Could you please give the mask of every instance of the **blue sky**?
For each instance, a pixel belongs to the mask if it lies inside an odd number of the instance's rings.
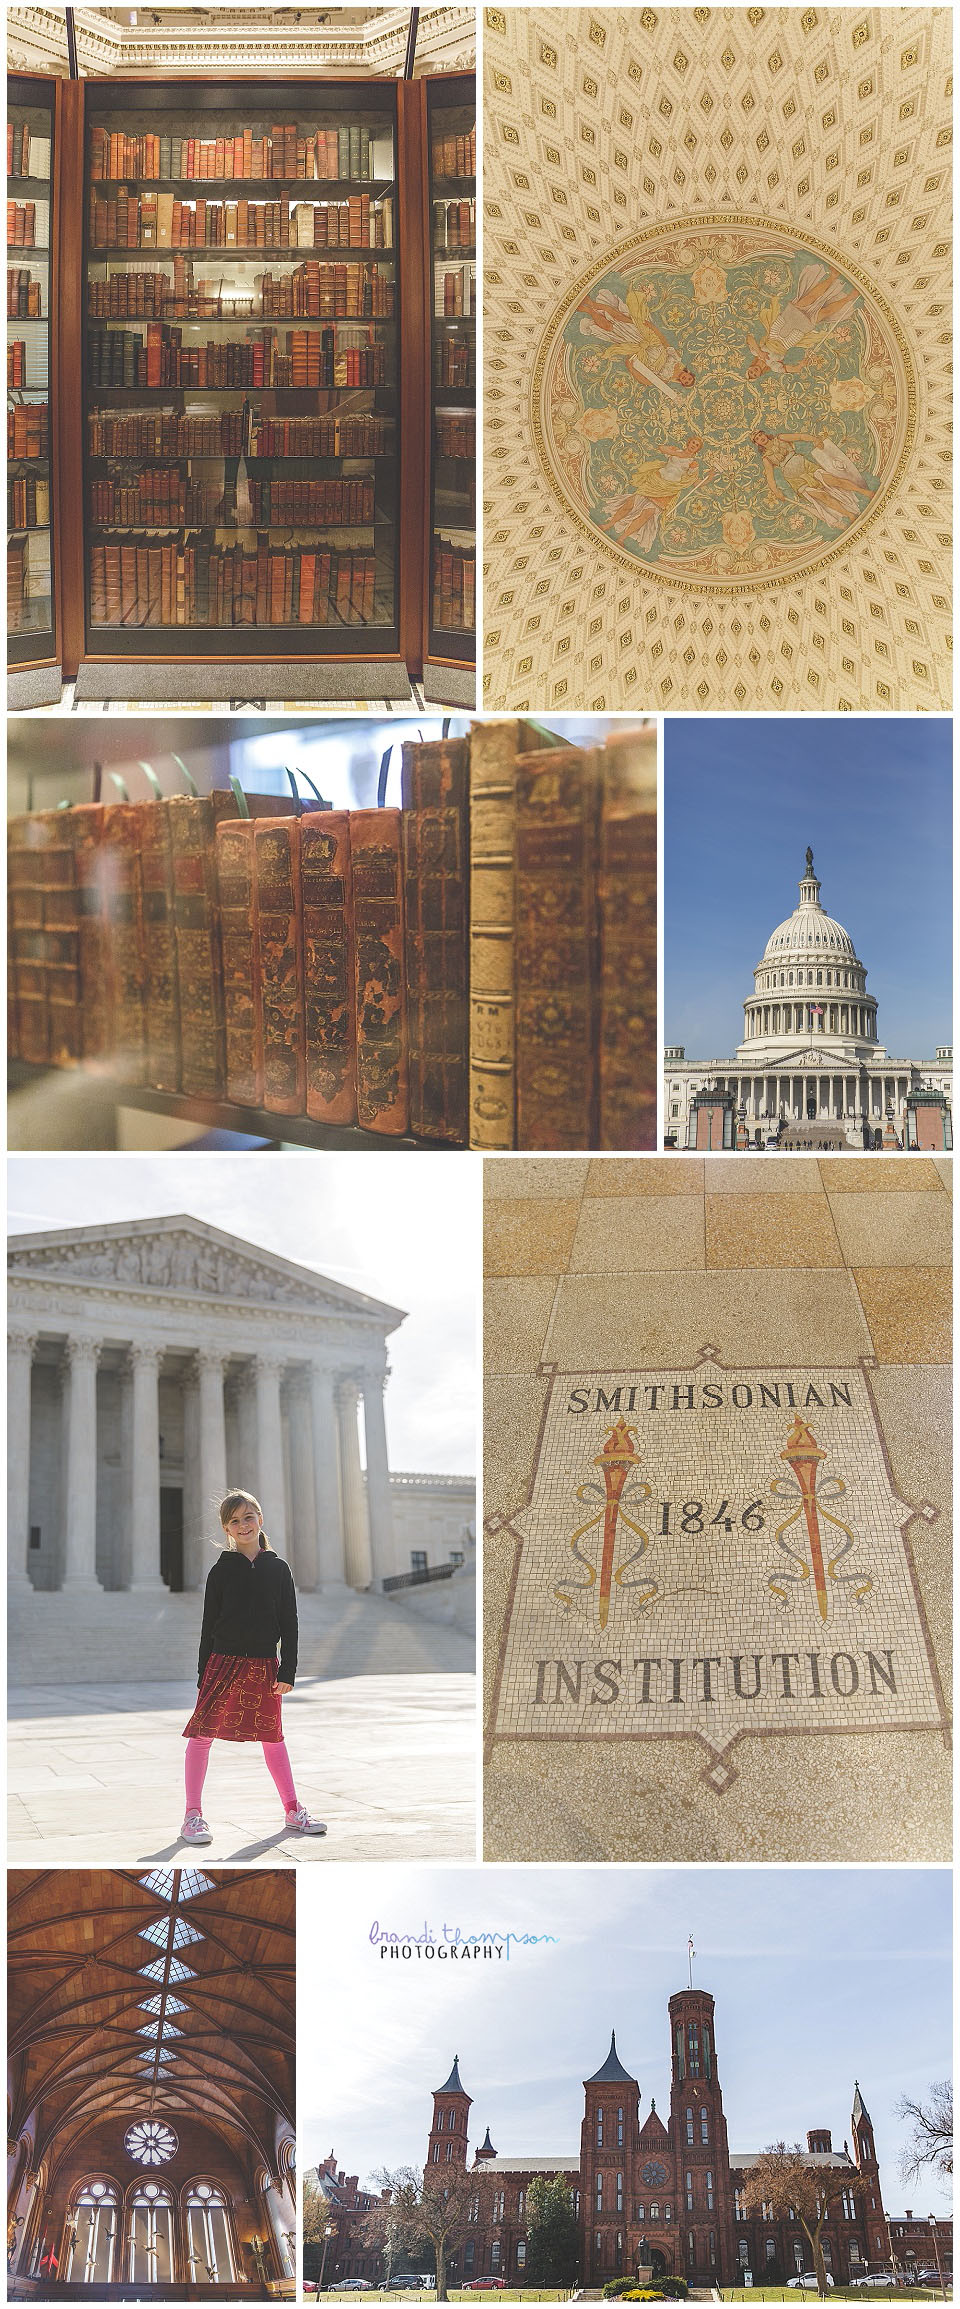
[[[753,992],[753,971],[774,928],[794,910],[807,844],[812,845],[823,907],[849,931],[878,1005],[878,1035],[893,1058],[933,1058],[937,1044],[951,1042],[951,917],[950,722],[945,717],[691,717],[665,723],[664,786],[664,1040],[684,1044],[689,1058],[731,1057],[743,1033],[743,1000]]]
[[[396,1471],[474,1472],[476,1461],[476,1277],[479,1270],[479,1165],[467,1154],[317,1154],[292,1152],[283,1154],[135,1154],[12,1156],[8,1162],[8,1232],[16,1234],[184,1212],[407,1311],[407,1319],[387,1342],[392,1375],[385,1397],[390,1463]]]
[[[873,2119],[887,2210],[947,2210],[944,2192],[927,2179],[904,2190],[897,2169],[903,2128],[893,2114],[901,2092],[918,2098],[950,2069],[951,1904],[947,1870],[719,1868],[683,1869],[496,1868],[438,1870],[357,1866],[341,1871],[336,1903],[315,1871],[299,1885],[300,2099],[305,2162],[312,2166],[332,2149],[348,2174],[423,2161],[434,2088],[442,2084],[457,2053],[470,2111],[471,2156],[488,2123],[497,2151],[578,2154],[583,2080],[601,2066],[614,2027],[621,2059],[639,2081],[642,2102],[669,2111],[668,1996],[687,1984],[687,1938],[695,1937],[694,1981],[715,1996],[717,2061],[732,2153],[755,2149],[827,2125],[839,2146],[848,2135],[855,2077]],[[389,1932],[492,1931],[551,1935],[494,1963],[381,1958],[369,1935],[374,1924]]]

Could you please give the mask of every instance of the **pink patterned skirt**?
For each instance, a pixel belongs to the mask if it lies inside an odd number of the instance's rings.
[[[251,1741],[275,1743],[282,1741],[281,1697],[271,1690],[277,1678],[276,1660],[212,1654],[206,1663],[195,1710],[183,1731],[183,1737],[215,1738],[240,1742]]]

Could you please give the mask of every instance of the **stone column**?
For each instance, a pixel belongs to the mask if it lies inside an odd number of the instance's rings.
[[[384,1577],[391,1576],[395,1570],[392,1506],[384,1412],[384,1392],[386,1373],[363,1374],[363,1391],[367,1484],[367,1499],[373,1583],[375,1588],[381,1589]]]
[[[291,1526],[289,1537],[289,1555],[297,1586],[312,1591],[318,1586],[317,1521],[315,1502],[310,1388],[306,1371],[299,1371],[288,1388],[288,1413]]]
[[[345,1548],[340,1485],[337,1417],[333,1374],[322,1365],[313,1364],[310,1373],[314,1497],[315,1505],[315,1541],[318,1583],[322,1590],[341,1587],[345,1582]]]
[[[263,1354],[255,1358],[258,1488],[266,1532],[282,1555],[286,1553],[286,1528],[280,1395],[281,1359],[275,1355]]]
[[[11,1589],[25,1592],[32,1587],[27,1566],[29,1538],[29,1503],[32,1359],[37,1335],[15,1329],[8,1334],[7,1349],[8,1422],[7,1433],[8,1516],[7,1525],[8,1578]]]
[[[129,1351],[132,1385],[132,1503],[131,1590],[166,1592],[160,1571],[160,1481],[158,1375],[163,1350],[152,1344],[134,1342]]]
[[[97,1421],[96,1375],[103,1342],[74,1336],[67,1341],[66,1354],[69,1376],[66,1406],[65,1500],[64,1527],[64,1589],[74,1592],[97,1590],[96,1559]]]
[[[351,1587],[360,1591],[371,1585],[372,1571],[370,1542],[361,1470],[357,1418],[359,1392],[356,1379],[342,1378],[337,1390],[346,1580]]]
[[[219,1530],[218,1509],[227,1488],[226,1447],[224,1399],[224,1356],[216,1350],[200,1349],[195,1358],[199,1398],[199,1504],[202,1528],[215,1538]]]

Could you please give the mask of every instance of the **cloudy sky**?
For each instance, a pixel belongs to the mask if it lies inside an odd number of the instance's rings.
[[[579,2153],[582,2081],[602,2065],[615,2027],[620,2057],[639,2082],[642,2102],[669,2110],[670,2074],[667,1998],[687,1983],[687,1935],[695,1942],[694,1980],[715,1996],[717,2060],[732,2152],[750,2151],[827,2125],[838,2147],[848,2135],[855,2079],[873,2119],[887,2210],[948,2210],[945,2192],[927,2179],[904,2189],[897,2172],[903,2127],[893,2112],[902,2092],[917,2097],[950,2070],[951,1905],[948,1871],[863,1868],[422,1869],[355,1866],[340,1872],[335,1903],[325,1873],[306,1871],[299,1887],[300,2112],[304,2164],[313,2166],[333,2149],[343,2169],[365,2180],[377,2167],[423,2161],[433,2099],[458,2053],[463,2086],[471,2095],[470,2154],[488,2126],[497,2152]],[[382,1957],[371,1933],[431,1934],[441,1944],[447,1932],[530,1934],[500,1959],[454,1960]]]
[[[474,1472],[475,1464],[476,1275],[478,1271],[479,1163],[467,1154],[292,1153],[228,1154],[13,1156],[8,1162],[8,1228],[11,1234],[186,1213],[406,1311],[408,1317],[388,1343],[392,1371],[385,1401],[391,1464],[398,1471]]]
[[[753,971],[773,930],[795,910],[806,847],[811,844],[824,908],[849,932],[878,1006],[878,1036],[893,1058],[929,1058],[951,1038],[951,724],[936,716],[730,717],[693,716],[667,721],[664,763],[664,943],[665,1041],[683,1043],[690,1058],[731,1057],[743,1034],[743,1002],[753,991]]]

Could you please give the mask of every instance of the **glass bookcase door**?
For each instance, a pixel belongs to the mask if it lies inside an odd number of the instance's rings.
[[[476,121],[475,84],[472,76],[459,76],[427,86],[430,184],[431,342],[430,588],[428,657],[468,662],[475,658],[476,600]]]
[[[134,653],[290,657],[384,653],[398,648],[398,292],[395,89],[368,83],[271,88],[266,98],[241,87],[87,89],[84,309],[87,646]]]
[[[50,395],[51,359],[51,264],[53,213],[54,90],[42,82],[15,78],[8,83],[7,138],[7,261],[8,283],[7,390],[8,417],[8,558],[7,581],[8,660],[12,666],[52,657],[55,644],[52,537],[52,489]]]

